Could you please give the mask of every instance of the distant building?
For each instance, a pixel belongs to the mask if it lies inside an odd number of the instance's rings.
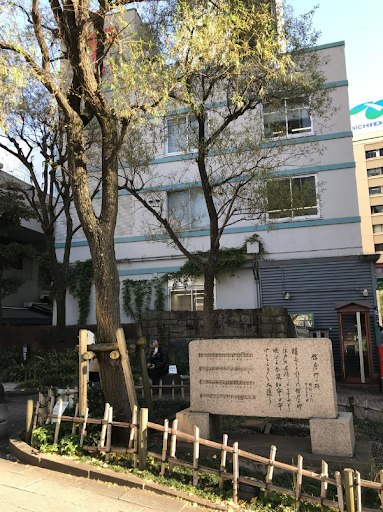
[[[23,257],[18,260],[13,269],[6,272],[6,276],[17,276],[26,280],[16,293],[5,297],[2,301],[2,326],[8,325],[12,326],[23,325],[51,325],[52,321],[52,308],[47,300],[48,294],[47,290],[40,291],[38,285],[38,257]],[[8,231],[6,239],[10,241],[32,245],[38,252],[46,252],[46,247],[45,238],[40,225],[37,221],[32,219],[28,221],[23,220],[21,228]],[[26,188],[32,186],[1,170],[0,171],[0,184],[11,181]]]

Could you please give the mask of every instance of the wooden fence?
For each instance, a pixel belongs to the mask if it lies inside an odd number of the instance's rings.
[[[188,377],[181,377],[181,384],[176,384],[173,378],[171,384],[163,384],[163,379],[160,379],[158,385],[150,384],[150,388],[151,396],[153,396],[153,390],[158,390],[158,398],[161,399],[163,398],[163,392],[166,390],[171,390],[171,397],[174,401],[175,397],[176,390],[180,390],[181,398],[185,400],[185,390],[190,388],[190,381]],[[135,386],[135,390],[140,390],[144,397],[144,388],[143,384]]]
[[[349,469],[344,470],[343,475],[338,471],[334,473],[334,478],[330,477],[327,463],[323,460],[321,474],[305,469],[302,455],[298,455],[296,466],[276,461],[277,447],[271,446],[269,458],[251,453],[240,449],[237,442],[229,447],[227,434],[223,435],[222,443],[212,441],[200,438],[198,427],[194,426],[194,435],[187,434],[178,430],[178,419],[174,420],[170,428],[168,419],[161,425],[148,421],[148,409],[134,409],[131,423],[113,420],[113,408],[106,403],[102,419],[90,418],[88,408],[84,417],[79,417],[77,404],[74,416],[63,415],[62,398],[58,398],[58,414],[52,414],[55,397],[53,393],[46,398],[40,393],[38,403],[33,408],[33,401],[29,399],[27,409],[27,432],[26,439],[33,441],[33,430],[39,425],[55,421],[54,443],[58,443],[61,422],[72,422],[72,434],[80,434],[80,447],[87,452],[104,452],[107,461],[112,453],[123,453],[132,455],[132,465],[143,471],[146,467],[148,455],[161,461],[160,474],[164,477],[167,463],[171,474],[175,465],[191,468],[193,476],[193,485],[198,487],[200,472],[219,476],[219,488],[223,488],[224,480],[230,480],[232,484],[234,504],[238,502],[239,484],[256,487],[267,491],[274,491],[294,497],[297,511],[303,500],[327,507],[349,512],[372,512],[376,510],[362,507],[362,489],[367,488],[375,489],[379,494],[383,509],[383,471],[379,472],[380,482],[374,482],[362,479],[359,472]],[[240,464],[242,460],[264,465],[266,472],[265,480],[240,475]],[[217,451],[220,457],[220,465],[219,469],[202,466],[199,462],[201,445]],[[295,474],[295,489],[282,488],[273,483],[274,468]],[[87,425],[100,425],[100,440],[97,446],[88,446],[84,444]],[[302,484],[303,476],[321,483],[320,497],[302,493]],[[162,449],[160,454],[148,450],[148,430],[162,433]],[[189,462],[177,457],[177,444],[180,440],[193,446],[193,462]],[[128,429],[126,446],[112,446],[112,427]],[[329,485],[336,489],[336,501],[328,498],[327,494]],[[227,470],[228,454],[232,461],[232,473]]]

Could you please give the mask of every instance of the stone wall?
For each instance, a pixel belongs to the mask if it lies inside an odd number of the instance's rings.
[[[288,338],[296,336],[294,327],[286,309],[282,307],[266,307],[259,309],[215,310],[214,338]],[[168,348],[170,362],[176,364],[187,365],[188,359],[188,344],[193,339],[202,338],[203,312],[199,311],[148,311],[142,315],[142,331],[147,340],[155,339]]]

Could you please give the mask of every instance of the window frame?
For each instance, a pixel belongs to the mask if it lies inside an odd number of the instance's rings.
[[[302,108],[306,108],[309,112],[310,124],[310,129],[302,133],[293,134],[289,134],[288,129],[288,115],[289,109],[288,111],[287,104],[288,100],[287,98],[283,100],[284,104],[285,126],[285,134],[278,136],[266,136],[265,131],[265,107],[266,106],[262,105],[262,132],[265,140],[273,140],[299,138],[310,136],[314,135],[314,128],[313,117],[310,111],[309,104],[310,102],[308,97],[307,100],[307,106],[304,104]]]
[[[313,177],[315,178],[315,186],[317,205],[316,203],[317,213],[312,215],[298,216],[291,216],[275,218],[270,217],[270,211],[268,209],[267,216],[267,221],[271,223],[280,222],[284,222],[294,220],[305,220],[316,219],[321,218],[320,204],[318,200],[318,178],[317,174],[307,174],[309,175],[296,176],[282,177],[278,179],[278,181],[285,180],[290,180],[290,185],[291,205],[292,207],[292,180],[295,179]],[[272,210],[271,212],[276,212],[282,210]],[[291,206],[291,210],[293,213],[293,209]],[[312,207],[306,207],[309,208],[314,208]]]
[[[365,150],[365,159],[368,160],[372,159],[373,158],[379,158],[383,157],[383,146],[382,148],[367,150]],[[375,153],[375,155],[373,156],[367,156],[367,153]]]
[[[170,208],[169,207],[169,198],[170,194],[185,192],[187,192],[189,196],[189,202],[188,200],[189,210],[189,215],[191,219],[191,212],[190,208],[191,204],[191,193],[193,192],[200,191],[203,196],[203,191],[201,187],[193,187],[195,188],[190,188],[178,190],[171,190],[167,191],[166,202],[167,200],[167,220],[169,221]],[[181,231],[197,231],[205,229],[209,227],[209,223],[205,224],[206,225],[195,227],[186,227],[184,225]]]
[[[372,215],[382,215],[383,213],[383,204],[381,205],[370,205],[371,216]],[[382,211],[380,212],[372,212],[372,208],[378,207],[376,206],[380,206],[382,207]]]
[[[169,152],[168,147],[169,149],[169,131],[168,120],[185,118],[186,120],[187,126],[190,126],[190,121],[188,120],[192,117],[196,117],[190,112],[182,114],[176,114],[165,117],[165,133],[164,154],[167,156],[174,156],[188,154],[196,153],[198,149],[196,148],[190,148],[190,150]],[[208,114],[206,114],[205,127],[206,134],[207,133],[208,123]],[[186,135],[187,139],[186,140],[186,145],[189,146],[189,140],[188,129]]]
[[[377,185],[375,186],[369,187],[369,196],[375,196],[383,193],[382,189],[383,187],[381,185]],[[375,189],[378,190],[379,188],[379,191],[375,192],[372,193],[371,191]]]
[[[372,178],[376,177],[381,176],[383,175],[383,167],[374,167],[376,168],[367,169],[367,176],[368,178]],[[370,171],[377,171],[379,170],[381,171],[377,174],[373,174],[369,175]]]

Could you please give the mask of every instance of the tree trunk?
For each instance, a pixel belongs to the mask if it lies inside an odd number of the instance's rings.
[[[116,331],[121,326],[120,311],[120,288],[114,244],[114,233],[117,219],[118,205],[118,169],[117,146],[118,132],[116,122],[103,117],[101,125],[102,131],[102,207],[99,219],[95,216],[89,190],[86,168],[86,153],[82,122],[78,120],[73,122],[68,128],[68,145],[69,163],[74,201],[80,221],[88,242],[92,260],[95,289],[97,337],[99,343],[116,343]],[[121,411],[120,416],[125,419],[129,417],[130,409],[120,359],[111,360],[108,353],[101,353],[99,357],[101,385],[106,401],[112,405],[115,411]]]
[[[55,290],[55,297],[57,316],[56,324],[57,336],[57,342],[64,342],[66,339],[66,301],[67,277],[69,261],[61,263],[58,262],[55,247],[55,241],[53,228],[45,231],[45,235],[47,243],[47,249],[49,257],[51,273]],[[71,241],[69,240],[69,245]]]
[[[121,326],[120,311],[120,287],[115,254],[113,231],[106,236],[105,230],[99,241],[99,245],[91,241],[90,246],[92,257],[96,302],[97,339],[97,343],[116,343],[116,331]],[[125,420],[129,415],[130,411],[127,392],[120,362],[120,358],[113,360],[109,357],[109,353],[99,353],[101,383],[106,402],[110,403],[115,411],[120,410]]]
[[[66,338],[66,286],[61,283],[56,283],[56,291],[55,295],[56,309],[56,315],[57,315],[56,319],[57,339],[58,342],[65,342]]]
[[[214,282],[215,270],[218,258],[218,250],[211,251],[209,259],[204,270],[204,300],[203,323],[202,337],[205,339],[214,339],[215,310],[214,307]]]

